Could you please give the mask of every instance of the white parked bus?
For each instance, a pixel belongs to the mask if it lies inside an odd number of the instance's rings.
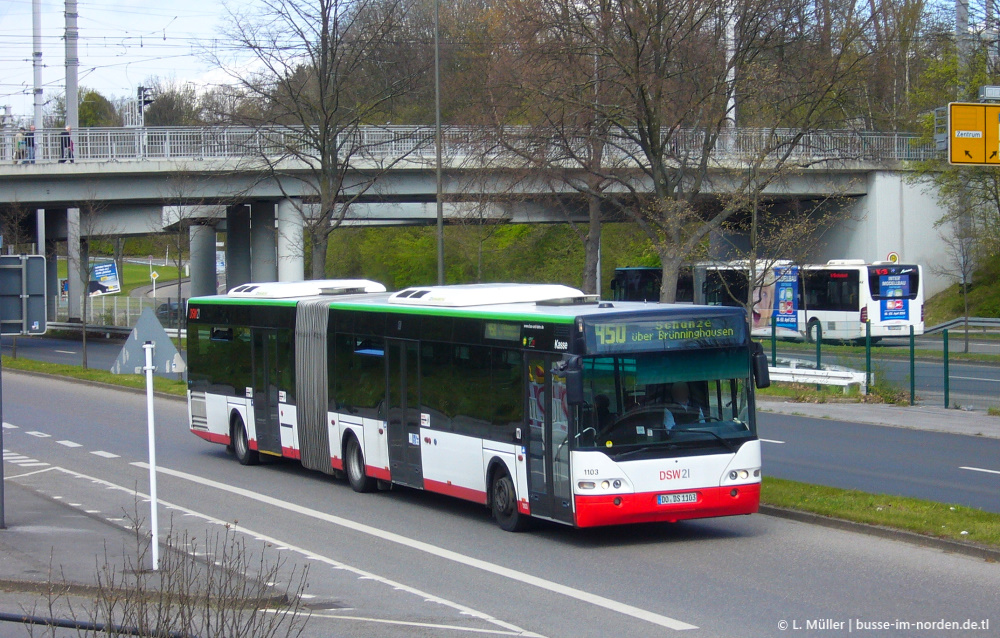
[[[582,527],[748,514],[758,510],[761,473],[754,405],[754,384],[767,384],[767,363],[760,345],[752,342],[742,309],[599,301],[575,289],[556,285],[493,284],[410,288],[391,294],[371,281],[331,281],[240,285],[225,295],[190,299],[188,314],[189,419],[191,432],[206,440],[230,446],[242,465],[256,464],[263,454],[298,459],[307,468],[344,476],[359,493],[399,485],[447,494],[487,505],[502,529],[519,531],[533,517]]]
[[[867,322],[873,339],[895,336],[907,336],[912,325],[916,336],[924,333],[924,299],[922,269],[919,265],[844,259],[830,261],[825,264],[796,266],[786,261],[758,264],[758,285],[754,291],[751,311],[753,336],[769,337],[773,326],[777,336],[815,340],[819,325],[824,340],[864,340]],[[697,265],[695,269],[695,302],[710,305],[740,306],[746,303],[749,273],[747,261]]]

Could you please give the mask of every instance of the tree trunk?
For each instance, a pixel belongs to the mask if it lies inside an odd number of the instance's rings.
[[[310,233],[311,241],[311,250],[310,279],[322,279],[326,278],[325,266],[327,257],[329,232],[324,233],[314,231]]]
[[[660,301],[664,303],[673,303],[676,299],[677,281],[683,259],[681,256],[666,255],[661,252],[662,273],[662,279],[660,293]]]
[[[597,290],[597,270],[600,265],[601,235],[600,199],[592,195],[588,195],[588,233],[584,239],[585,261],[582,282],[583,291],[588,294],[600,294],[601,290]]]

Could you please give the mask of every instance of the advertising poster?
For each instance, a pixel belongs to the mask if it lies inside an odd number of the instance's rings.
[[[908,304],[906,298],[909,294],[909,277],[904,275],[880,275],[879,280],[879,287],[881,299],[880,305],[881,311],[881,320],[908,320]]]
[[[798,266],[774,267],[775,279],[775,297],[773,315],[773,320],[777,328],[798,331],[798,310],[797,305],[799,280],[798,279]]]
[[[121,288],[116,263],[113,261],[92,264],[90,270],[90,278],[88,290],[90,296],[97,296],[107,294],[115,294],[120,292]]]

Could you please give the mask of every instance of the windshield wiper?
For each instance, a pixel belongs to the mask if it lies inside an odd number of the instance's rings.
[[[705,429],[685,429],[677,431],[704,433],[714,437],[724,445],[729,450],[734,453],[737,451],[736,447],[728,440],[713,431]]]
[[[678,447],[674,442],[667,445],[645,445],[629,450],[617,454],[614,458],[617,461],[637,454],[641,452],[652,450],[660,450],[664,449],[668,450],[672,450]]]

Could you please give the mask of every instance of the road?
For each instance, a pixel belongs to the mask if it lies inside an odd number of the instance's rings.
[[[800,417],[771,413],[758,413],[759,435],[763,440],[762,451],[766,474],[775,477],[828,486],[913,497],[1000,512],[1000,440],[968,436]]]
[[[306,636],[384,636],[527,635],[584,637],[673,635],[676,628],[691,636],[781,636],[780,623],[805,624],[822,618],[845,623],[844,630],[797,632],[802,635],[847,635],[847,622],[962,620],[991,618],[991,628],[1000,627],[994,594],[1000,587],[1000,571],[991,563],[899,542],[759,515],[683,523],[580,531],[548,524],[526,535],[500,532],[480,506],[407,489],[366,495],[354,493],[345,483],[285,461],[243,468],[220,446],[206,443],[187,432],[184,402],[157,400],[159,496],[169,504],[174,527],[203,535],[206,522],[235,524],[256,547],[267,541],[293,565],[310,564],[308,593],[327,607],[315,612]],[[25,467],[7,464],[9,480],[33,487],[101,516],[121,517],[123,490],[146,487],[146,405],[141,395],[10,373],[4,374],[4,420],[17,427],[4,429],[6,448],[44,465]],[[768,417],[765,435],[785,437],[788,451],[799,444],[790,427]],[[868,632],[880,636],[912,636],[911,629]],[[967,630],[962,636],[990,635]],[[767,446],[766,458],[779,453]]]

